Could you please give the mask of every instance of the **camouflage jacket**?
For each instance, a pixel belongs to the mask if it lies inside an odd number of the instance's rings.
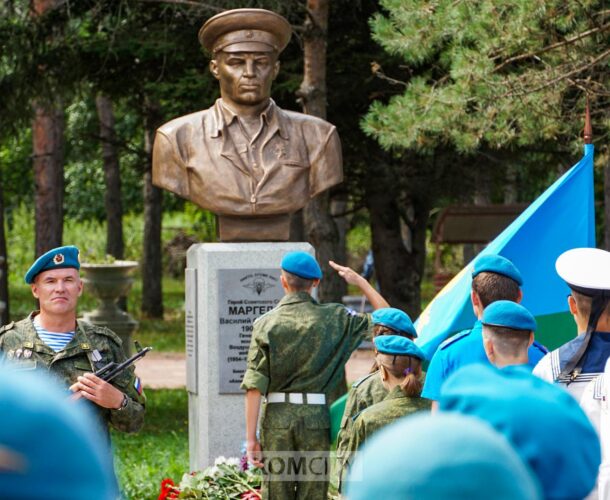
[[[286,295],[275,308],[262,316],[255,321],[247,362],[247,369],[241,386],[243,390],[258,389],[263,395],[272,392],[320,393],[330,394],[344,381],[344,367],[351,354],[368,334],[370,325],[370,315],[356,313],[339,304],[321,304],[316,301],[305,291]]]
[[[376,372],[364,376],[353,384],[346,403],[339,433],[337,439],[337,447],[336,451],[337,457],[340,461],[348,451],[348,446],[352,428],[353,418],[368,407],[380,402],[388,395],[388,391],[384,386],[377,370]]]
[[[375,432],[402,417],[418,411],[429,410],[431,405],[429,400],[419,397],[409,397],[405,395],[399,386],[388,392],[384,400],[365,409],[354,417],[353,427],[349,438],[348,451],[349,455],[345,459],[343,463],[343,471],[345,472],[346,467],[353,462],[353,455],[362,445],[365,441],[371,437]]]
[[[95,371],[112,361],[119,363],[126,359],[118,336],[109,329],[78,320],[75,335],[65,348],[58,352],[54,351],[38,337],[32,320],[36,313],[31,313],[27,318],[18,322],[13,322],[0,328],[0,349],[4,354],[4,358],[13,370],[45,370],[53,374],[56,379],[67,388],[76,382],[77,377],[87,372]],[[100,407],[87,401],[101,420],[119,430],[126,432],[136,432],[143,426],[146,399],[143,392],[138,393],[133,366],[111,381],[113,385],[129,397],[128,405],[122,410],[112,410]],[[94,361],[93,352],[97,350],[101,357],[99,361]]]

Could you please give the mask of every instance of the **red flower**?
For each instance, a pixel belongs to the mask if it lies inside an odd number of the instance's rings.
[[[261,497],[259,488],[254,490],[251,490],[247,492],[242,493],[240,497],[241,500],[259,500]]]
[[[157,500],[173,500],[178,499],[179,491],[172,479],[167,478],[161,481],[161,490]]]

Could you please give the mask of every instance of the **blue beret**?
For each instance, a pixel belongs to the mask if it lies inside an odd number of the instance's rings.
[[[351,500],[366,500],[374,498],[403,499],[430,499],[457,498],[473,500],[509,500],[518,499],[537,500],[542,498],[537,480],[503,436],[479,419],[456,414],[425,415],[420,413],[399,420],[375,433],[362,447],[350,469],[346,489],[346,496]]]
[[[74,246],[63,246],[48,251],[39,257],[29,269],[25,275],[25,283],[32,284],[37,275],[44,271],[63,268],[71,268],[80,269],[79,252],[78,248]]]
[[[286,253],[281,262],[281,269],[304,279],[322,279],[322,271],[317,261],[308,253],[301,251],[293,251],[293,252]]]
[[[0,476],[0,489],[3,498],[53,498],[105,500],[117,497],[118,491],[112,467],[112,454],[106,441],[106,435],[96,418],[84,403],[68,404],[66,391],[46,376],[35,372],[26,373],[2,369],[0,373],[0,406],[3,410],[0,414],[0,443],[5,455],[0,460],[11,467],[3,467]]]
[[[412,341],[405,337],[397,335],[382,335],[375,337],[374,342],[376,349],[379,353],[392,355],[409,356],[418,358],[423,361],[426,357],[423,353]]]
[[[439,402],[441,411],[457,412],[479,418],[487,422],[504,436],[513,446],[524,462],[528,464],[539,479],[546,498],[585,498],[595,485],[601,458],[601,453],[598,435],[578,403],[566,390],[542,380],[530,373],[526,367],[510,366],[500,370],[493,367],[478,364],[464,367],[449,377],[443,385]]]
[[[515,281],[521,286],[523,282],[521,274],[514,264],[509,260],[499,255],[483,255],[475,260],[472,276],[474,279],[480,272],[488,272],[503,275]]]
[[[372,315],[373,324],[387,327],[395,331],[409,335],[415,338],[417,337],[417,333],[413,324],[409,316],[404,312],[395,308],[381,308],[374,311]]]
[[[501,300],[492,303],[485,308],[483,314],[482,321],[483,325],[504,327],[517,330],[536,331],[536,321],[531,313],[523,306],[514,302],[506,300]]]

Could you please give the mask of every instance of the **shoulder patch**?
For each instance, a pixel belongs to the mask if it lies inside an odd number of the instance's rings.
[[[357,388],[359,386],[365,381],[379,372],[377,371],[374,372],[369,374],[368,374],[360,378],[353,383],[351,387],[353,388]]]
[[[14,321],[0,327],[0,335],[4,334],[6,331],[10,330],[14,327],[15,323]]]
[[[438,350],[445,349],[445,348],[461,339],[462,339],[469,335],[471,331],[469,328],[468,330],[464,330],[447,339],[440,344]]]

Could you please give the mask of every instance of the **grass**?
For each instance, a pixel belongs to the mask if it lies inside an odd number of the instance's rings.
[[[114,450],[116,468],[120,486],[125,498],[136,500],[157,499],[162,479],[169,477],[178,483],[183,474],[189,471],[188,452],[188,400],[186,391],[181,389],[174,390],[147,390],[147,409],[144,427],[138,434],[129,434],[112,431],[112,439]]]

